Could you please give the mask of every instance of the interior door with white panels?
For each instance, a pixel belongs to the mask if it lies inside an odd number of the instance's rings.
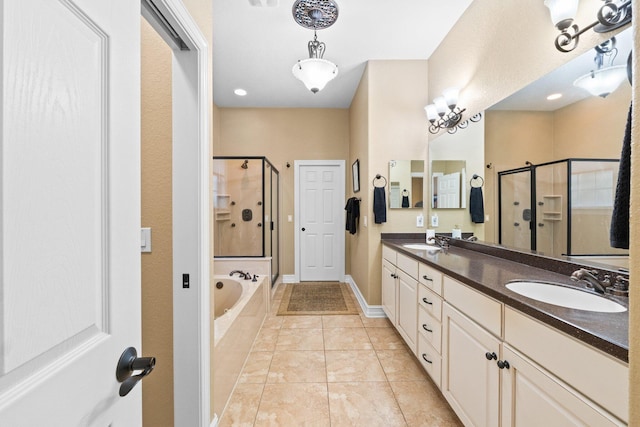
[[[344,280],[344,214],[344,161],[340,163],[330,162],[323,164],[296,164],[299,170],[299,189],[298,193],[299,205],[299,247],[300,281],[339,281]]]
[[[128,397],[119,397],[115,369],[124,348],[140,346],[140,227],[139,70],[140,3],[127,0],[0,0],[1,81],[0,206],[0,426],[140,425],[141,421],[140,387],[135,388]]]

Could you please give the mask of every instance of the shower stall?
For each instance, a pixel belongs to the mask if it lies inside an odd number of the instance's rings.
[[[226,157],[213,156],[212,186],[213,190],[214,256],[218,258],[231,257],[271,257],[272,285],[279,275],[279,172],[266,157]]]
[[[512,247],[536,251],[550,256],[579,256],[600,257],[624,255],[625,251],[609,247],[609,234],[619,163],[619,159],[589,159],[573,158],[498,172],[499,208],[499,243]]]

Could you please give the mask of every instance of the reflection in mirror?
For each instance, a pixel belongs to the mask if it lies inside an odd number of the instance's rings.
[[[631,96],[631,88],[626,79],[613,91],[595,96],[573,84],[578,78],[598,69],[597,50],[590,50],[490,108],[485,112],[485,162],[487,166],[485,211],[492,220],[485,223],[485,240],[527,250],[536,250],[550,256],[560,256],[578,253],[580,262],[591,260],[617,267],[628,266],[627,251],[611,250],[608,237],[613,201],[616,170],[605,169],[606,165],[617,165],[620,156]],[[533,173],[536,181],[545,180],[538,187],[539,199],[527,198],[534,201],[535,206],[528,206],[522,201],[516,206],[512,201],[510,210],[520,209],[512,221],[499,221],[509,213],[498,201],[519,200],[523,198],[514,193],[515,183],[514,178],[524,174],[507,174],[518,169]],[[631,29],[616,35],[617,60],[613,59],[612,66],[624,65],[631,49]],[[512,232],[516,222],[528,236],[506,238],[505,232]],[[595,239],[595,225],[591,222],[598,220],[597,228],[606,230]],[[524,189],[531,193],[530,181],[525,179]],[[498,185],[498,176],[511,180]],[[573,239],[566,248],[568,235]],[[531,210],[531,215],[524,214],[527,207]],[[559,245],[563,248],[556,250],[552,247]],[[585,161],[599,159],[605,162]],[[605,60],[608,67],[611,58]],[[554,167],[544,165],[554,163]]]
[[[424,160],[391,160],[389,163],[389,208],[422,208],[423,204],[424,164]]]
[[[466,208],[466,194],[463,190],[467,180],[466,175],[466,161],[462,160],[435,160],[431,162],[431,186],[432,192],[431,207],[435,209],[453,209]]]

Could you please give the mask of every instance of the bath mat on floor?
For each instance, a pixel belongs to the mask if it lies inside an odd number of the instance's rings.
[[[306,283],[287,284],[284,293],[283,298],[276,315],[334,315],[359,314],[354,303],[349,289],[347,284],[334,282],[304,282]]]

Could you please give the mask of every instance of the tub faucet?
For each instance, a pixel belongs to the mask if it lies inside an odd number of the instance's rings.
[[[599,280],[597,276],[598,276],[598,270],[589,270],[582,268],[573,272],[570,277],[572,281],[584,281],[598,293],[603,294],[605,293],[607,287],[611,286],[610,277],[607,275],[604,276],[604,280]]]
[[[251,278],[251,274],[248,272],[243,272],[240,270],[235,270],[231,272],[230,272],[229,276],[233,276],[236,273],[238,273],[240,277],[244,279],[245,280],[250,280]]]

